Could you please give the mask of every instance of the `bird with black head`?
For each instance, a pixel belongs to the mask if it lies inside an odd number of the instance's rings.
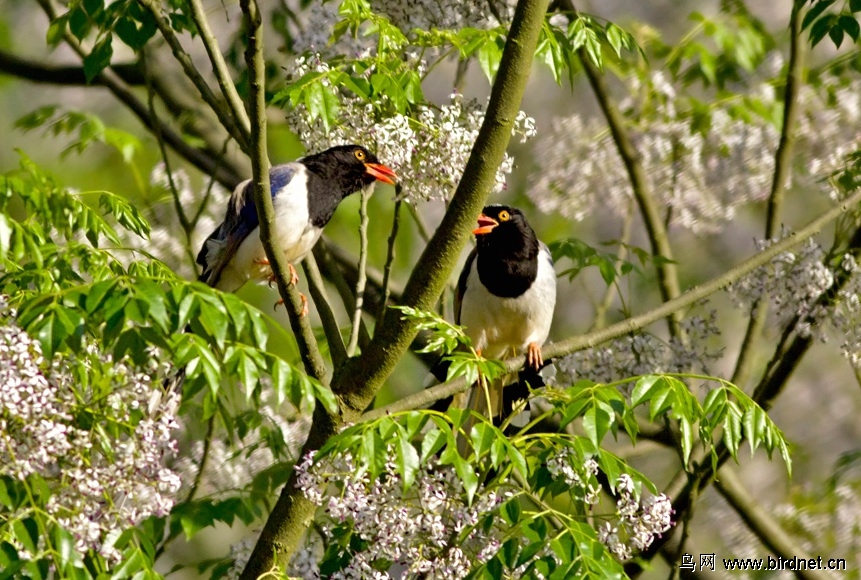
[[[337,146],[289,163],[273,166],[269,172],[273,207],[277,224],[275,246],[283,251],[291,271],[291,282],[295,284],[298,280],[293,264],[304,258],[317,242],[340,202],[351,194],[379,182],[394,184],[397,177],[393,170],[379,162],[375,155],[362,146],[352,144]],[[238,185],[230,197],[223,222],[211,233],[198,254],[197,261],[203,268],[200,280],[218,289],[234,292],[249,280],[262,282],[271,280],[272,273],[258,233],[259,219],[253,200],[254,182],[247,180]]]
[[[548,337],[552,321],[556,297],[556,277],[550,250],[539,240],[520,209],[502,205],[491,205],[484,208],[477,220],[479,226],[472,231],[476,238],[476,246],[469,255],[459,277],[455,299],[455,322],[464,326],[474,348],[487,358],[501,359],[507,356],[522,353],[526,355],[528,369],[538,372],[544,364],[541,348]],[[455,399],[455,406],[463,406],[463,400]],[[502,408],[502,402],[498,401],[497,410]]]

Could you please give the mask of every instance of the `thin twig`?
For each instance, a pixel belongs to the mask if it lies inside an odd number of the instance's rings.
[[[653,254],[661,259],[656,265],[662,298],[665,302],[680,296],[680,289],[676,267],[668,234],[660,214],[660,209],[650,190],[640,155],[625,128],[625,121],[615,104],[602,74],[591,60],[585,48],[580,48],[577,52],[581,64],[607,122],[619,154],[627,171],[632,190],[645,226]],[[676,310],[669,316],[668,323],[671,336],[683,338],[679,325],[682,318],[682,310]],[[567,3],[576,16],[576,9],[570,0]]]
[[[236,89],[229,72],[216,39],[209,25],[202,5],[201,0],[190,0],[192,16],[211,62],[219,86],[232,113],[237,121],[245,139],[249,140],[250,130],[250,123],[242,101]]]
[[[406,206],[418,229],[419,235],[426,244],[431,238],[431,233],[429,229],[414,203],[407,201]]]
[[[187,217],[174,177],[165,143],[160,130],[160,124],[157,124],[153,132],[156,138],[162,158],[175,211],[185,238],[183,249],[191,265],[195,267],[196,260],[192,248],[192,236],[194,227]],[[146,60],[142,58],[141,62],[144,72],[148,98],[147,100],[151,117],[157,119],[154,100],[154,93],[147,70]]]
[[[361,193],[359,213],[360,219],[360,245],[357,280],[355,290],[355,300],[350,337],[347,349],[347,353],[349,357],[355,356],[357,352],[362,311],[366,281],[366,274],[368,247],[368,237],[367,233],[368,223],[368,203],[371,193],[371,188],[365,188]]]
[[[334,284],[345,309],[349,313],[355,311],[355,298],[354,291],[355,285],[351,286],[341,269],[338,258],[334,256],[329,245],[324,240],[320,240],[315,246],[313,253],[322,274]],[[363,351],[370,342],[371,338],[363,320],[360,320],[359,346]],[[350,264],[350,268],[356,268],[356,261]]]
[[[329,347],[333,365],[337,366],[343,363],[347,357],[347,353],[339,327],[325,288],[325,284],[319,270],[313,254],[309,254],[304,259],[302,263],[309,289],[317,311],[320,317]]]
[[[0,48],[0,72],[33,82],[73,86],[100,85],[104,84],[100,78],[95,78],[89,84],[82,66],[57,65],[23,57],[4,50]],[[110,68],[128,85],[144,85],[145,79],[137,63],[113,63]]]
[[[397,194],[393,211],[393,218],[392,227],[388,239],[386,260],[383,271],[383,276],[381,292],[382,296],[381,304],[377,314],[376,327],[381,324],[389,298],[390,292],[389,284],[393,262],[395,255],[395,243],[399,228],[400,214],[401,205],[403,201],[400,194],[400,183],[396,187]]]
[[[596,330],[602,328],[606,325],[606,314],[612,304],[618,289],[617,281],[612,282],[614,283],[609,284],[600,303],[596,308],[594,320],[590,330]],[[632,230],[633,218],[633,211],[629,204],[629,208],[624,218],[622,228],[618,253],[618,257],[621,262],[626,259],[628,252],[626,245],[630,242]]]

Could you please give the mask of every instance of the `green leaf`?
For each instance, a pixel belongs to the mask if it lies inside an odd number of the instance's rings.
[[[483,72],[490,83],[492,84],[498,70],[502,54],[502,50],[494,40],[488,40],[479,47],[477,54],[478,61]]]
[[[58,555],[58,562],[60,569],[64,569],[77,559],[77,551],[75,545],[75,539],[69,532],[59,526],[55,526],[52,530],[53,537],[52,544]]]
[[[83,58],[83,67],[87,83],[91,83],[95,77],[99,75],[109,64],[113,53],[112,44],[112,34],[107,34],[99,41],[95,45],[90,53]]]
[[[840,27],[837,23],[830,19],[832,25],[829,29],[828,34],[835,46],[835,47],[839,48],[842,42],[844,35],[844,29]]]
[[[738,461],[737,453],[741,442],[742,434],[742,413],[734,401],[727,402],[727,411],[723,426],[723,441],[734,460]]]
[[[470,434],[470,438],[475,452],[476,458],[479,458],[489,451],[493,442],[498,438],[502,437],[502,433],[498,431],[495,427],[485,422],[478,422],[473,427]]]
[[[812,46],[816,46],[825,36],[825,35],[830,33],[832,27],[837,17],[833,14],[829,14],[824,16],[815,22],[811,28],[810,37]],[[842,30],[841,32],[841,39],[842,37]]]
[[[63,41],[64,37],[69,21],[69,13],[66,13],[52,20],[47,32],[46,39],[47,44],[52,47],[56,47],[59,43]]]
[[[635,407],[648,400],[653,396],[662,388],[666,388],[666,384],[662,381],[660,376],[654,375],[648,375],[638,379],[632,392],[631,397],[631,405]]]
[[[679,421],[679,425],[682,438],[682,454],[683,462],[686,468],[689,467],[689,462],[694,440],[694,432],[693,423],[686,417],[681,417]]]
[[[835,0],[820,0],[812,6],[803,17],[802,22],[802,30],[806,29],[809,26],[830,6],[834,3]]]
[[[586,434],[593,443],[598,446],[613,423],[614,415],[611,408],[606,403],[598,402],[590,407],[583,416],[583,427]]]
[[[413,484],[420,465],[418,453],[415,448],[403,432],[399,432],[399,435],[396,440],[396,446],[398,458],[397,467],[403,481],[403,489],[405,493]]]
[[[140,50],[154,34],[156,30],[155,21],[148,17],[144,22],[139,22],[132,18],[127,16],[121,16],[114,25],[114,30],[121,41],[136,51]],[[150,16],[147,12],[145,16]]]
[[[311,121],[320,118],[327,133],[333,124],[337,121],[338,117],[339,103],[337,97],[334,93],[332,87],[324,85],[321,81],[308,86],[306,90],[304,103],[308,111]]]
[[[861,33],[861,29],[857,20],[854,17],[844,14],[839,16],[838,24],[846,34],[850,36],[854,42],[857,42],[859,38],[859,33]]]
[[[83,40],[87,35],[90,29],[90,21],[82,7],[78,3],[68,14],[69,31],[79,40]]]
[[[849,5],[850,11],[854,13],[859,12],[861,12],[861,0],[849,0]]]
[[[427,431],[422,439],[421,448],[421,463],[427,462],[428,458],[436,454],[446,444],[446,438],[443,432],[437,428]]]

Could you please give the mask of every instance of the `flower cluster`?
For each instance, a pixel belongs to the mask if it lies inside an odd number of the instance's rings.
[[[293,418],[287,420],[284,413],[264,403],[256,411],[263,420],[261,426],[248,431],[243,440],[255,442],[241,450],[232,447],[229,438],[215,437],[210,439],[206,464],[211,467],[202,474],[197,474],[204,462],[203,458],[205,445],[203,441],[197,441],[174,463],[173,468],[182,475],[183,491],[187,492],[194,481],[199,478],[200,489],[211,496],[246,488],[257,474],[273,465],[280,460],[297,458],[302,445],[310,428],[311,417],[298,414]],[[272,447],[272,441],[278,441],[281,448]]]
[[[728,290],[738,306],[750,306],[767,294],[771,301],[779,321],[783,324],[796,317],[800,320],[800,332],[804,335],[809,335],[815,330],[820,338],[824,340],[821,323],[827,315],[826,307],[817,304],[820,295],[830,287],[834,280],[834,273],[824,262],[826,255],[821,246],[812,239],[808,240],[795,249],[781,253],[770,263],[733,284]],[[772,245],[776,240],[758,241],[758,249],[762,250]]]
[[[769,193],[778,133],[770,123],[760,118],[741,120],[720,109],[712,111],[710,128],[707,132],[693,131],[691,115],[676,108],[676,89],[657,71],[650,80],[650,91],[644,91],[635,77],[629,84],[630,99],[622,105],[629,117],[641,121],[631,127],[631,134],[643,165],[649,189],[671,211],[672,223],[695,232],[712,232],[734,217],[738,207],[747,202],[765,199]],[[536,144],[536,157],[542,159],[542,167],[528,193],[538,208],[547,213],[558,212],[571,219],[582,220],[599,208],[606,207],[621,217],[630,210],[633,193],[615,143],[603,123],[574,115],[555,120],[551,128]],[[650,95],[648,115],[643,112],[644,104],[635,99]],[[769,86],[764,85],[762,99],[775,100]]]
[[[346,143],[361,143],[374,150],[379,158],[397,172],[405,196],[411,200],[449,199],[458,184],[484,118],[484,109],[477,101],[464,99],[462,95],[455,93],[450,96],[449,102],[438,107],[427,104],[416,105],[410,117],[399,113],[389,115],[379,112],[387,109],[385,100],[375,104],[365,102],[354,96],[338,93],[340,101],[340,121],[327,132],[319,118],[312,122],[304,105],[293,106],[287,113],[287,124],[299,137],[308,151],[319,151],[334,145]],[[298,78],[310,71],[327,72],[330,66],[318,54],[297,59],[291,76]],[[534,120],[521,111],[516,118],[513,134],[524,141],[535,135]],[[513,159],[507,154],[496,175],[496,191],[502,190],[506,184],[506,177],[513,169]],[[421,74],[425,64],[417,59],[415,66]]]
[[[600,468],[593,457],[581,462],[577,454],[568,447],[563,447],[546,461],[546,466],[551,475],[555,478],[561,477],[574,494],[586,504],[590,506],[598,503],[601,490],[597,483],[596,477]]]
[[[827,342],[830,330],[840,337],[842,353],[856,369],[861,369],[861,268],[852,252],[833,258],[812,238],[793,249],[782,253],[769,263],[731,285],[727,290],[737,307],[749,309],[756,302],[767,296],[772,306],[770,313],[782,327],[794,321],[794,329],[799,335]],[[759,250],[767,249],[777,240],[760,241],[756,242]],[[836,288],[836,293],[828,300],[821,299]],[[784,231],[782,237],[790,236],[790,232]],[[842,283],[834,284],[840,278]]]
[[[357,469],[349,452],[316,461],[309,455],[297,466],[298,484],[306,497],[319,505],[325,505],[326,519],[320,530],[328,544],[346,528],[361,541],[362,549],[342,548],[350,552],[349,565],[330,577],[343,579],[360,578],[389,578],[388,573],[379,571],[380,563],[387,562],[407,576],[419,574],[427,578],[463,578],[474,565],[489,560],[500,547],[500,518],[495,518],[490,528],[480,525],[504,500],[493,491],[479,491],[471,506],[467,501],[461,480],[452,468],[443,466],[432,460],[420,468],[413,486],[406,492],[395,464],[389,463],[379,478],[373,478]],[[314,578],[314,572],[308,568],[317,560],[312,555],[317,548],[313,541],[295,556],[291,573]],[[329,484],[334,485],[339,491],[323,494]]]
[[[630,377],[658,373],[678,373],[700,371],[709,375],[708,365],[719,358],[721,353],[710,348],[710,339],[720,334],[715,314],[713,310],[708,317],[694,316],[681,321],[680,328],[687,340],[672,338],[666,341],[651,334],[643,334],[621,337],[601,346],[573,353],[559,359],[555,362],[558,372],[553,381],[558,384],[571,383],[584,378],[600,383],[607,383]]]
[[[0,297],[0,415],[0,475],[31,484],[34,477],[40,478],[52,493],[43,508],[60,525],[72,534],[79,552],[93,550],[116,562],[120,556],[112,544],[120,532],[152,515],[164,516],[169,512],[180,483],[176,474],[164,466],[165,459],[177,450],[172,431],[177,427],[175,416],[179,402],[177,395],[162,392],[154,375],[159,371],[156,362],[145,368],[135,368],[123,361],[117,361],[91,347],[77,358],[60,354],[51,362],[43,358],[40,345],[14,322],[15,314],[4,297]],[[84,382],[71,369],[89,369],[93,374]]]
[[[634,549],[641,551],[649,547],[654,540],[673,526],[672,518],[673,510],[669,498],[663,494],[656,496],[650,496],[640,502],[637,498],[632,477],[623,473],[618,479],[616,489],[619,495],[616,504],[616,515],[619,524],[615,526],[606,521],[598,530],[599,539],[614,555],[623,560],[631,558]]]

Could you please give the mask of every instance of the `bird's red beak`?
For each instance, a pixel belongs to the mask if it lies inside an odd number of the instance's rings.
[[[482,213],[477,219],[478,227],[471,232],[475,235],[480,235],[490,233],[495,227],[499,225],[497,221],[487,216]]]
[[[394,185],[397,178],[396,172],[384,165],[376,163],[365,163],[366,173],[372,176],[377,180],[389,184]]]

